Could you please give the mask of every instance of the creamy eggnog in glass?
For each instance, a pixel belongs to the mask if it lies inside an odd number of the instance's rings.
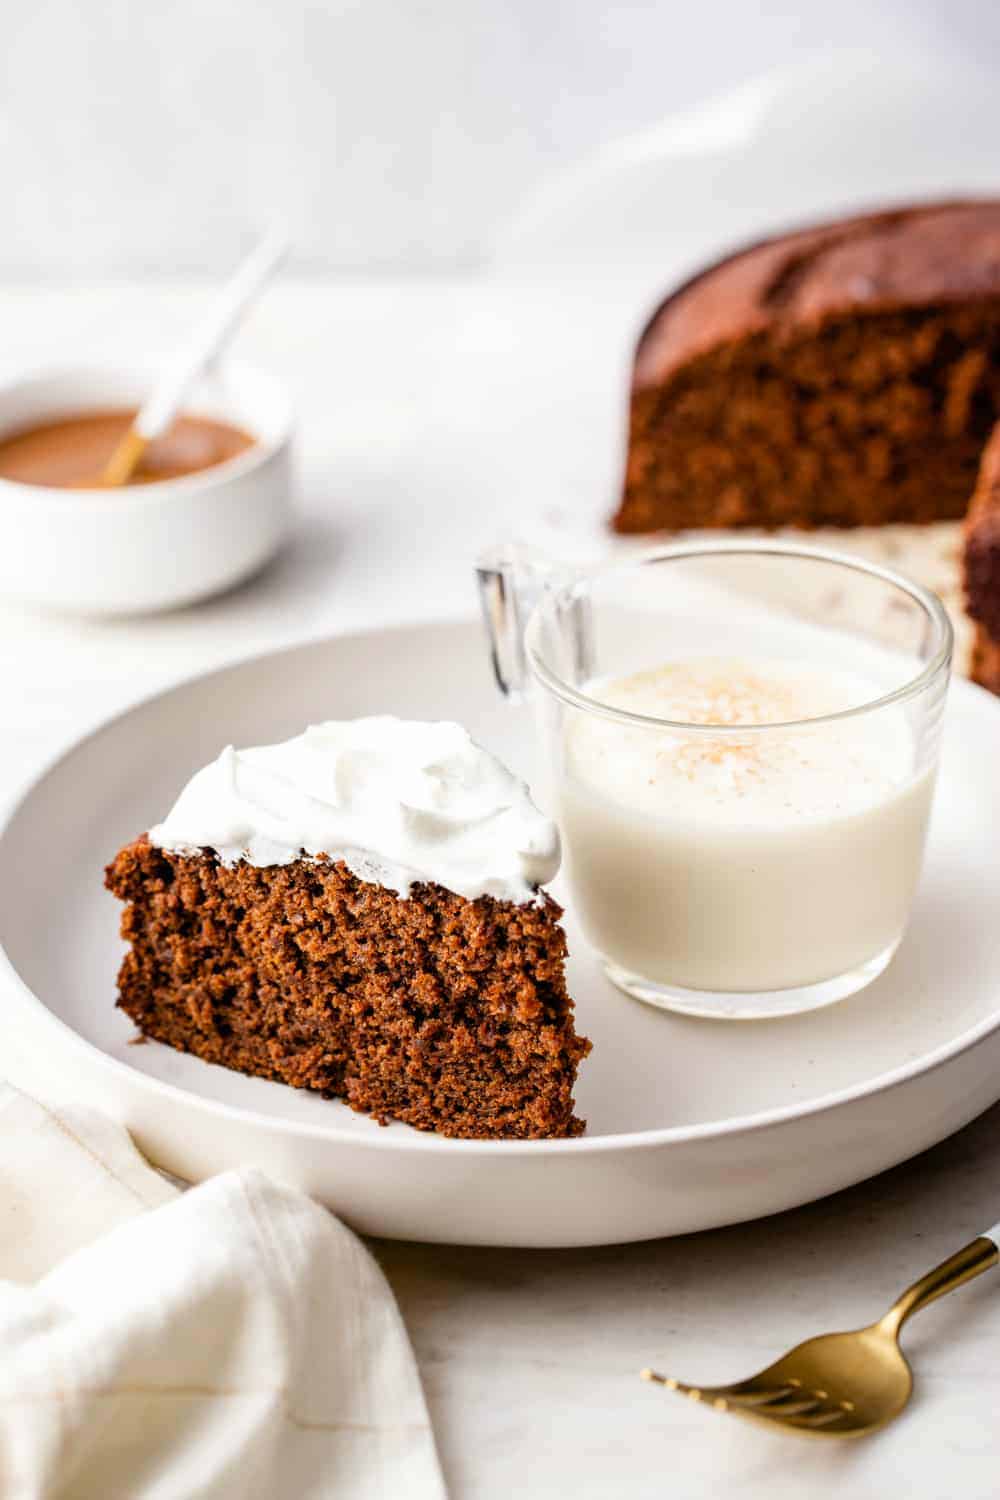
[[[568,876],[576,914],[611,979],[639,999],[688,1013],[739,1018],[788,1014],[831,1003],[866,986],[888,965],[903,935],[919,879],[934,786],[940,726],[950,667],[951,628],[938,599],[890,572],[862,562],[789,544],[716,542],[676,548],[553,588],[535,610],[526,633],[527,658],[538,682]]]

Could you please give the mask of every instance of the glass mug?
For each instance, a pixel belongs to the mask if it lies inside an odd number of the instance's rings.
[[[907,923],[922,864],[953,645],[950,621],[937,596],[889,570],[851,557],[784,542],[727,540],[676,546],[631,561],[569,575],[508,551],[483,563],[478,576],[498,684],[511,697],[534,689],[574,909],[608,977],[627,994],[663,1008],[710,1017],[753,1018],[797,1013],[833,1003],[869,985],[891,962]]]

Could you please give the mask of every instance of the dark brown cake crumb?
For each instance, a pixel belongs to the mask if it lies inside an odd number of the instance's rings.
[[[971,679],[988,690],[1000,695],[1000,643],[993,639],[983,627],[979,627],[975,633],[972,650]]]
[[[986,635],[996,641],[1000,640],[1000,426],[997,426],[983,453],[976,485],[965,526],[964,562],[966,605],[969,615],[983,627]]]
[[[321,859],[263,868],[242,863],[227,868],[209,851],[187,857],[159,850],[144,836],[122,849],[106,871],[106,886],[126,904],[121,931],[130,946],[119,973],[119,1004],[145,1035],[229,1068],[342,1098],[355,1110],[455,1137],[534,1138],[577,1135],[585,1126],[573,1113],[576,1070],[591,1044],[576,1034],[563,971],[566,948],[560,909],[547,895],[538,904],[518,905],[484,897],[471,902],[434,884],[416,885],[406,900],[384,887],[359,880],[341,863]]]

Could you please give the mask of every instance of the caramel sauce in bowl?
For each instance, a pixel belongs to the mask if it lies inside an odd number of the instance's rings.
[[[0,387],[0,594],[45,607],[92,615],[124,614],[165,609],[191,603],[235,585],[261,568],[280,547],[289,529],[292,494],[291,405],[279,385],[252,366],[228,362],[192,387],[184,410],[167,433],[150,444],[128,486],[103,488],[101,471],[158,374],[156,362],[129,368],[97,366],[35,373]]]
[[[139,408],[65,415],[0,436],[0,479],[57,488],[100,488],[101,476],[116,447],[133,422]],[[256,439],[245,430],[219,419],[181,412],[167,432],[149,444],[129,481],[130,485],[160,482],[204,471],[225,462],[250,448]]]

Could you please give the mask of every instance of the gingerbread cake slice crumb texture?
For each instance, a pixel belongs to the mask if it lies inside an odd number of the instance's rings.
[[[341,1098],[355,1110],[455,1137],[528,1139],[577,1135],[585,1125],[573,1112],[577,1066],[591,1045],[577,1034],[564,976],[566,944],[558,907],[547,895],[527,887],[524,900],[458,892],[430,879],[403,877],[393,859],[405,824],[408,853],[420,845],[421,816],[430,819],[437,864],[474,886],[497,882],[472,869],[484,798],[493,810],[483,823],[520,858],[520,872],[547,861],[548,823],[525,798],[527,790],[455,726],[419,726],[449,733],[416,735],[418,766],[409,750],[405,818],[386,812],[388,792],[401,778],[388,720],[311,729],[297,740],[257,751],[227,752],[189,784],[167,822],[122,848],[106,871],[106,886],[125,903],[121,932],[130,947],[120,969],[118,1003],[144,1035],[228,1068]],[[341,858],[284,847],[304,807],[333,833],[350,812],[353,832],[368,800],[383,818],[380,847]],[[190,843],[206,816],[222,831],[241,827],[259,862]],[[518,893],[522,876],[499,849],[500,890]],[[266,806],[267,860],[247,821]],[[275,770],[279,764],[311,788],[307,799]],[[315,808],[327,786],[330,805]],[[363,878],[381,867],[386,880]]]

